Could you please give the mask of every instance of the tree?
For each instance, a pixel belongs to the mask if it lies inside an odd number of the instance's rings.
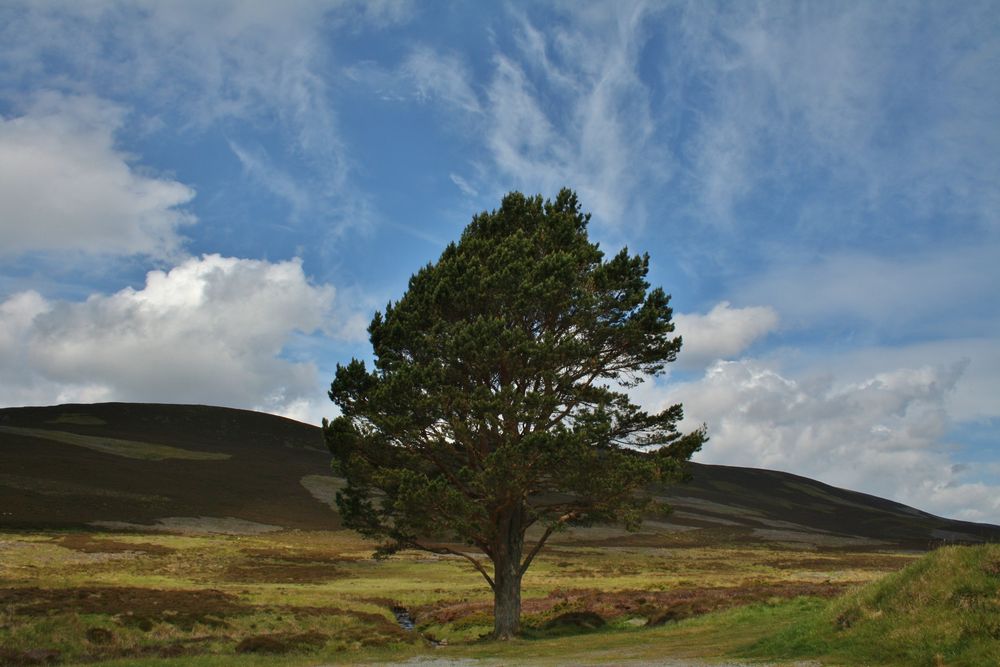
[[[620,520],[633,529],[652,501],[642,491],[655,480],[675,480],[683,475],[684,464],[705,440],[704,428],[683,436],[675,428],[683,413],[680,404],[651,415],[632,403],[624,390],[659,372],[678,355],[682,339],[673,336],[668,294],[647,284],[648,255],[632,256],[624,249],[608,261],[586,234],[590,215],[582,213],[576,194],[564,188],[553,201],[510,192],[497,210],[476,215],[459,240],[413,276],[403,297],[375,316],[368,329],[375,359],[372,371],[356,359],[338,368],[329,393],[342,415],[323,425],[327,442],[347,486],[336,497],[344,525],[383,542],[376,555],[385,556],[407,548],[461,556],[480,572],[494,592],[494,638],[507,639],[519,633],[521,578],[550,535],[568,526]],[[493,567],[457,544],[480,550]]]

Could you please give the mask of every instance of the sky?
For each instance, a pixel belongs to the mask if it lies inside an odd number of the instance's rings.
[[[694,460],[788,471],[888,498],[943,516],[1000,523],[1000,4],[993,2],[460,2],[177,0],[0,2],[0,406],[110,401],[201,403],[263,410],[315,423],[336,413],[325,394],[337,363],[372,356],[365,329],[375,311],[404,293],[409,275],[437,257],[479,211],[494,209],[511,189],[553,197],[563,185],[576,190],[591,218],[590,235],[610,255],[623,246],[651,257],[650,281],[670,293],[684,349],[667,374],[635,390],[636,401],[652,410],[683,402],[686,429],[706,423],[711,439]]]

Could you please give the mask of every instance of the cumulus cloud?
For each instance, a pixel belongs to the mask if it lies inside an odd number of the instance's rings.
[[[261,409],[312,417],[317,411],[309,407],[324,396],[314,363],[288,360],[286,352],[298,336],[321,332],[333,338],[353,333],[354,323],[337,321],[334,287],[309,283],[298,260],[275,263],[210,255],[187,260],[168,271],[150,271],[142,289],[127,288],[110,295],[95,294],[83,302],[50,301],[33,292],[17,293],[0,304],[0,368],[5,369],[5,381],[0,393],[0,403],[9,405],[25,403],[106,400],[202,403]]]
[[[170,178],[151,175],[129,163],[129,157],[116,147],[114,134],[124,122],[122,109],[93,97],[69,97],[51,93],[39,96],[29,111],[22,115],[0,119],[0,254],[12,255],[29,251],[66,251],[107,254],[144,254],[162,258],[176,253],[180,245],[179,228],[195,219],[181,207],[194,197],[194,190]]]
[[[31,371],[30,362],[25,355],[25,344],[36,318],[51,309],[51,304],[36,291],[27,291],[12,295],[0,304],[0,374],[5,378],[0,393],[0,403],[9,404],[26,404],[39,402],[47,394],[53,395],[58,393],[59,389],[51,385],[39,387],[46,384]]]
[[[663,402],[684,402],[686,428],[708,423],[711,441],[697,459],[704,462],[778,469],[812,477],[834,485],[875,494],[945,516],[1000,523],[1000,488],[964,477],[968,471],[955,465],[945,439],[951,423],[945,401],[958,384],[966,365],[903,367],[855,382],[837,385],[832,375],[793,379],[756,360],[718,361],[699,380],[673,387]]]
[[[752,344],[774,330],[779,322],[777,314],[772,307],[756,307],[732,308],[728,302],[722,301],[705,314],[675,314],[676,333],[682,336],[684,341],[678,363],[688,367],[701,365],[719,359],[730,359],[742,353]]]
[[[832,354],[808,348],[800,349],[800,356],[807,366],[820,373],[835,374],[845,382],[862,382],[874,368],[920,367],[930,360],[939,365],[966,365],[961,380],[946,397],[946,407],[950,416],[958,422],[979,422],[1000,419],[1000,405],[995,399],[996,378],[1000,377],[1000,340],[988,337],[970,337],[937,340],[894,346],[887,345],[866,347]]]

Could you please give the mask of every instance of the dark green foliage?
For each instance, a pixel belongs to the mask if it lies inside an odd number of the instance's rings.
[[[587,238],[588,215],[582,213],[575,194],[565,189],[552,202],[511,192],[496,211],[476,215],[457,244],[449,244],[439,259],[412,276],[405,296],[375,316],[368,330],[376,358],[373,371],[358,359],[338,368],[329,394],[343,414],[325,426],[327,442],[349,486],[337,496],[344,524],[382,541],[382,555],[409,547],[442,551],[441,541],[475,545],[494,562],[494,577],[473,561],[500,596],[498,579],[519,579],[549,534],[567,525],[616,520],[635,526],[648,502],[638,491],[654,480],[679,478],[686,462],[705,440],[704,429],[682,436],[674,427],[683,414],[679,405],[651,415],[632,404],[624,390],[659,372],[678,355],[682,339],[673,336],[668,294],[647,284],[648,256],[629,255],[626,249],[609,259]],[[524,556],[524,533],[531,526],[543,527],[541,537]]]

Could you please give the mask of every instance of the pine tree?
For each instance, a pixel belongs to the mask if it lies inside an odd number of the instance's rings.
[[[375,361],[372,371],[356,359],[338,368],[329,393],[342,415],[323,425],[335,465],[348,482],[336,499],[345,525],[380,541],[379,556],[410,548],[461,556],[480,572],[494,592],[495,638],[506,639],[519,634],[521,578],[550,535],[568,526],[620,520],[633,529],[652,501],[643,492],[652,482],[676,480],[683,475],[684,464],[706,439],[704,428],[682,436],[675,428],[683,413],[680,404],[651,415],[632,403],[625,390],[660,372],[677,356],[682,340],[674,335],[668,294],[647,284],[648,256],[630,255],[626,248],[608,260],[587,237],[588,214],[583,214],[576,195],[565,189],[552,201],[510,192],[497,210],[476,215],[457,243],[449,244],[438,260],[412,275],[404,297],[373,317],[369,330]]]

